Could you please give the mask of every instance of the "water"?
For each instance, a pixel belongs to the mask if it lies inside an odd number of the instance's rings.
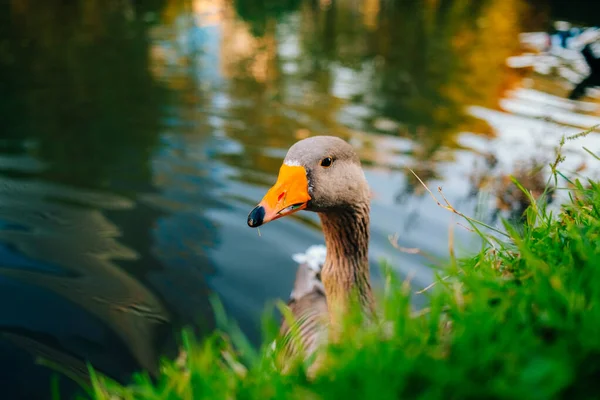
[[[548,156],[563,134],[572,134],[600,122],[599,99],[590,96],[576,107],[565,99],[573,82],[507,67],[507,57],[519,54],[519,33],[531,29],[518,19],[517,0],[490,0],[470,6],[460,1],[389,3],[375,1],[289,1],[272,3],[172,0],[137,7],[125,2],[80,2],[70,7],[56,0],[37,4],[15,1],[0,5],[0,115],[2,119],[0,150],[0,382],[8,398],[37,398],[50,393],[51,368],[34,364],[42,358],[60,366],[73,376],[85,378],[85,360],[116,379],[124,380],[138,367],[155,371],[158,355],[175,355],[177,334],[182,326],[193,324],[201,335],[215,328],[209,296],[217,293],[229,313],[255,342],[259,336],[259,316],[269,302],[289,296],[295,272],[291,255],[323,241],[316,214],[299,213],[261,228],[261,235],[246,226],[246,216],[273,182],[288,146],[311,134],[334,134],[350,140],[360,154],[373,192],[371,257],[374,268],[380,258],[388,259],[401,276],[411,276],[416,291],[432,281],[431,259],[447,259],[450,241],[458,252],[476,249],[479,241],[457,223],[460,219],[438,206],[409,171],[413,170],[436,192],[439,185],[450,202],[461,211],[496,224],[496,197],[478,180],[491,174],[495,183],[518,162]],[[568,172],[592,162],[580,148],[600,149],[597,133],[568,146]],[[420,251],[399,251],[389,241],[396,232],[399,246]],[[59,382],[66,391],[74,387],[64,377]]]

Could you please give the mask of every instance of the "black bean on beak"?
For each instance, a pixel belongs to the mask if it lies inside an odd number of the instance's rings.
[[[257,206],[249,213],[247,222],[249,227],[258,227],[262,225],[264,220],[265,212],[265,211],[264,207],[259,205],[260,206]]]

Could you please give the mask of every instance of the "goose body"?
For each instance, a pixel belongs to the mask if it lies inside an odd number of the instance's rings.
[[[370,191],[359,158],[349,144],[340,138],[329,136],[315,136],[297,142],[289,149],[280,169],[277,181],[248,216],[248,226],[256,227],[302,210],[317,212],[320,218],[327,250],[314,248],[303,255],[295,255],[294,259],[300,263],[288,305],[296,322],[294,328],[299,330],[301,349],[297,348],[296,342],[287,340],[292,329],[284,320],[280,331],[289,352],[303,351],[305,357],[309,357],[326,341],[332,339],[332,332],[336,331],[353,295],[357,296],[365,315],[374,316],[374,302],[371,288],[368,257],[369,233]],[[320,251],[325,260],[315,261],[313,256]]]
[[[312,246],[307,249],[306,253],[294,254],[292,258],[299,263],[297,268],[294,286],[289,298],[288,305],[298,330],[300,343],[296,343],[291,340],[289,333],[291,328],[285,319],[280,328],[280,336],[285,343],[285,350],[290,355],[303,351],[309,356],[315,352],[320,345],[324,344],[327,338],[328,309],[324,286],[320,277],[322,268],[325,262],[326,246]]]

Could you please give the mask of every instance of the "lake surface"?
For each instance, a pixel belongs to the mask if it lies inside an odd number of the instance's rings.
[[[511,212],[498,200],[499,187],[520,163],[552,161],[560,136],[577,133],[600,122],[600,98],[594,90],[578,104],[565,100],[574,83],[559,75],[508,67],[507,58],[523,53],[521,33],[537,29],[546,22],[520,19],[519,0],[487,0],[471,6],[462,1],[382,2],[375,0],[353,1],[172,1],[149,1],[144,7],[117,1],[40,2],[9,1],[0,6],[0,278],[0,381],[7,398],[37,398],[49,394],[52,369],[38,361],[60,365],[72,376],[85,377],[85,361],[120,381],[141,367],[155,372],[159,355],[174,355],[180,327],[193,325],[201,335],[215,328],[209,296],[218,295],[228,313],[255,342],[259,336],[260,316],[270,302],[289,296],[296,270],[291,255],[323,242],[316,214],[302,212],[267,225],[258,232],[246,226],[246,216],[273,182],[288,147],[301,138],[318,134],[333,134],[349,140],[359,152],[373,193],[371,255],[375,285],[379,286],[378,261],[386,258],[402,277],[410,276],[417,291],[434,279],[433,259],[447,260],[450,242],[459,254],[477,250],[479,243],[452,213],[438,206],[410,172],[411,168],[436,194],[438,185],[455,208],[493,224]],[[600,149],[598,132],[566,146],[565,174],[581,170],[594,176],[600,170],[581,148]],[[67,391],[74,387],[64,376],[59,383]],[[389,241],[395,233],[402,252]],[[416,306],[425,300],[416,295]]]

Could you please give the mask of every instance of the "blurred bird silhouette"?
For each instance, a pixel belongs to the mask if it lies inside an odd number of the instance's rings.
[[[586,62],[589,66],[590,70],[590,74],[578,84],[575,87],[569,95],[569,99],[573,100],[577,100],[585,95],[586,89],[589,87],[600,86],[600,58],[596,58],[594,54],[590,42],[583,47],[582,52]]]

